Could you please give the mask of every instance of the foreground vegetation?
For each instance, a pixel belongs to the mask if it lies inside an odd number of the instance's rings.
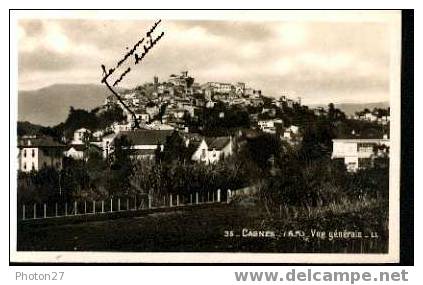
[[[382,253],[387,251],[388,242],[386,208],[373,200],[368,202],[352,205],[346,209],[326,207],[322,209],[311,210],[311,216],[298,208],[292,208],[287,216],[279,217],[279,211],[275,211],[271,217],[260,200],[255,198],[238,199],[231,204],[213,205],[208,207],[190,208],[164,213],[155,213],[147,216],[71,224],[57,225],[53,223],[42,226],[30,223],[18,225],[18,250],[91,251],[166,252],[266,252],[291,253],[298,252],[343,253]],[[366,233],[377,232],[379,238],[369,239],[325,239],[294,237],[286,238],[282,237],[274,238],[242,236],[242,231],[264,231],[269,230],[277,232],[302,230],[309,235],[312,229],[323,231],[359,230]],[[225,232],[232,231],[240,236],[228,237]]]

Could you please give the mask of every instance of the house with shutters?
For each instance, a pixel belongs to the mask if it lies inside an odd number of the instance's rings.
[[[18,142],[18,147],[19,151],[18,158],[18,166],[20,171],[27,172],[34,171],[38,171],[43,168],[48,167],[52,167],[57,169],[61,169],[63,165],[63,153],[66,148],[66,145],[56,141],[52,138],[47,136],[25,136],[20,138]]]

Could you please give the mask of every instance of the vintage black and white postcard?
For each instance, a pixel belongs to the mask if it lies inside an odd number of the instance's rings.
[[[11,139],[11,260],[16,262],[247,263],[390,263],[399,261],[399,214],[401,23],[401,11],[152,11],[15,11],[11,15]]]

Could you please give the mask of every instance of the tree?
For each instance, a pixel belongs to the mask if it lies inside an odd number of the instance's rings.
[[[84,110],[80,109],[76,109],[71,106],[69,112],[68,116],[66,120],[63,125],[63,129],[64,135],[67,139],[71,139],[75,130],[83,127],[92,130],[96,128],[98,124],[97,116],[91,112]]]
[[[97,118],[98,125],[93,129],[103,129],[112,124],[116,122],[120,122],[126,119],[126,118],[123,111],[120,106],[116,104],[106,110],[102,112],[97,114],[98,120]]]
[[[111,161],[109,173],[108,178],[108,190],[110,196],[122,196],[127,195],[130,191],[131,186],[130,182],[130,178],[134,173],[134,168],[132,159],[130,155],[132,151],[132,145],[126,136],[115,138],[113,148],[113,152],[111,155]]]
[[[280,157],[282,151],[282,147],[281,142],[276,136],[268,134],[261,134],[260,136],[253,138],[247,139],[246,147],[244,151],[246,151],[245,155],[247,155],[261,170],[265,171],[269,169],[271,165],[270,158],[276,159]]]
[[[183,139],[177,131],[174,131],[171,135],[167,137],[162,151],[157,153],[160,161],[164,162],[169,163],[173,161],[177,161],[184,162],[189,161],[189,156],[188,149]]]

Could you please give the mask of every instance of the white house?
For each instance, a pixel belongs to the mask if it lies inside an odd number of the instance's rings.
[[[72,141],[71,144],[84,144],[84,140],[90,137],[91,131],[85,128],[79,128],[81,129],[77,129],[74,133],[74,136]]]
[[[45,167],[53,167],[57,169],[62,169],[63,153],[66,146],[60,143],[55,141],[50,137],[45,136],[41,137],[33,136],[27,136],[19,140],[18,145],[19,150],[18,159],[19,170],[24,172],[37,171]]]
[[[276,129],[277,125],[283,125],[283,120],[281,119],[273,119],[269,120],[259,120],[258,123],[259,128],[264,132],[274,134],[276,133]]]
[[[219,93],[227,94],[228,93],[232,90],[233,86],[231,83],[213,82],[209,82],[205,85],[207,85],[207,87],[211,88],[214,92]]]
[[[207,138],[203,138],[199,144],[196,148],[191,158],[193,161],[202,162],[206,164],[211,164],[215,163],[224,158],[232,155],[234,150],[233,149],[233,144],[232,137],[211,137]]]
[[[370,112],[366,113],[364,116],[365,120],[372,121],[372,122],[377,121],[378,117],[372,113]]]
[[[84,159],[84,157],[85,145],[79,144],[75,145],[72,145],[66,152],[65,150],[64,154],[67,158],[68,157],[78,160],[80,160]]]
[[[99,153],[101,152],[101,148],[100,146],[99,148],[98,143],[91,144],[91,143],[87,145],[83,144],[71,145],[69,149],[64,152],[64,155],[67,157],[72,158],[76,160],[86,160],[88,159],[87,152],[90,151],[95,151]]]
[[[291,140],[295,138],[299,135],[299,127],[294,125],[290,125],[292,126],[288,127],[284,130],[283,137],[288,140]]]
[[[299,145],[300,142],[301,144],[302,139],[302,135],[300,134],[299,127],[294,125],[291,125],[291,126],[284,129],[283,134],[281,134],[280,139],[288,143],[292,146]]]
[[[389,139],[385,138],[383,139],[333,139],[333,144],[332,159],[342,159],[347,168],[348,171],[356,171],[361,168],[364,168],[371,165],[373,158],[378,154],[374,152],[375,146],[385,146],[389,148],[390,144]]]
[[[132,125],[131,122],[127,124],[123,124],[115,123],[112,125],[112,130],[116,133],[118,133],[124,131],[128,131],[132,129]]]

